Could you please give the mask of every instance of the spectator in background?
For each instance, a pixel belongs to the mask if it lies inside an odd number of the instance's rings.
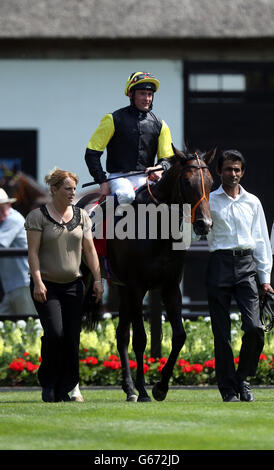
[[[28,260],[27,262],[27,256],[8,257],[0,256],[0,278],[4,295],[0,307],[0,315],[37,315],[30,293],[29,287],[30,281]],[[14,248],[27,249],[27,240],[24,226],[25,220],[23,216],[18,211],[14,210],[10,205],[16,201],[15,197],[10,199],[4,189],[0,188],[0,248]]]

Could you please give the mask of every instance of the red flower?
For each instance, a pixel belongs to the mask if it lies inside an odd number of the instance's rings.
[[[181,368],[183,373],[188,373],[195,372],[197,374],[203,371],[203,365],[201,364],[195,364],[189,365],[191,364],[187,364]]]
[[[193,364],[192,366],[192,370],[197,374],[201,372],[202,372],[203,368],[204,367],[200,364]]]
[[[16,358],[10,363],[9,368],[15,371],[23,371],[25,367],[26,362],[25,361],[23,358]]]
[[[187,365],[191,364],[189,362],[184,360],[185,359],[179,359],[177,364],[179,365],[177,366],[184,367],[182,366]]]
[[[87,364],[92,365],[98,364],[98,359],[92,356],[90,356],[85,359],[80,359],[80,362]]]
[[[137,367],[137,362],[129,359],[129,363],[130,369],[133,369]]]
[[[121,363],[117,361],[111,361],[111,367],[113,370],[120,369],[121,369]]]
[[[106,368],[110,368],[114,370],[116,369],[120,369],[121,367],[121,363],[115,360],[116,361],[107,361],[109,360],[105,361],[104,360],[103,364]]]
[[[235,357],[237,358],[234,358],[234,363],[237,364],[239,363],[239,357]]]
[[[160,364],[157,369],[157,370],[161,372],[165,365],[166,364]]]
[[[108,360],[119,360],[119,357],[115,355],[112,355],[108,357]]]
[[[215,358],[214,358],[211,360],[205,361],[204,363],[204,367],[215,369]]]
[[[25,357],[30,355],[29,354],[28,352],[24,352],[24,354],[23,354]]]
[[[184,373],[188,373],[192,372],[192,366],[190,365],[184,365],[186,366],[182,367],[182,372]]]
[[[11,363],[10,362],[9,369],[13,369],[12,370],[21,372],[25,369],[30,372],[32,372],[39,368],[39,365],[34,364],[29,361],[25,361],[25,359],[23,358],[15,358]],[[27,355],[29,354],[25,354],[23,355]]]
[[[84,348],[83,347],[83,352],[86,353],[88,352],[88,349]]]
[[[260,362],[262,360],[267,360],[267,356],[265,354],[261,354],[259,358]]]
[[[165,364],[167,363],[168,359],[165,357],[159,359],[160,364],[166,365]]]
[[[92,356],[88,356],[90,357],[87,357],[85,361],[86,361],[87,364],[89,364],[93,365],[98,364],[98,359]]]
[[[33,372],[39,368],[39,365],[32,364],[30,361],[27,361],[26,364],[26,368],[29,372]]]
[[[150,370],[150,369],[148,365],[147,364],[143,364],[144,375],[145,374]]]
[[[148,357],[150,358],[147,358],[147,362],[150,363],[155,363],[156,361],[156,359],[152,357]]]

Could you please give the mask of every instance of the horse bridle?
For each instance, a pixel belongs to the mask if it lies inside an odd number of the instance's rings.
[[[208,205],[209,203],[208,198],[207,198],[205,190],[204,179],[203,172],[202,170],[206,168],[208,169],[208,167],[207,165],[203,166],[201,166],[201,161],[197,153],[198,152],[195,152],[195,156],[197,160],[198,166],[194,165],[189,165],[188,168],[191,167],[197,169],[199,169],[201,178],[202,192],[202,196],[192,208],[191,211],[191,222],[193,225],[195,218],[196,210],[202,202],[204,199]]]
[[[184,167],[184,169],[189,168],[199,169],[201,178],[202,192],[202,196],[192,208],[191,211],[191,223],[194,223],[196,211],[199,206],[202,202],[204,199],[208,205],[209,201],[206,195],[204,182],[203,169],[208,169],[208,165],[202,166],[201,165],[201,161],[197,153],[198,152],[195,152],[195,156],[198,165],[188,165]],[[153,194],[150,187],[149,180],[149,175],[146,179],[147,183],[147,188],[150,195],[153,201],[157,204],[159,204],[159,202],[155,196]],[[179,184],[181,187],[181,179],[179,179]],[[182,193],[181,188],[180,186],[180,193]],[[191,159],[193,159],[192,156]]]

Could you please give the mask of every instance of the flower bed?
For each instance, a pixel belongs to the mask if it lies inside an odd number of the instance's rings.
[[[0,322],[0,385],[4,386],[15,385],[39,385],[37,373],[40,363],[40,351],[42,331],[39,320],[29,318],[27,322],[19,321],[15,323],[8,321]],[[90,332],[82,331],[80,343],[80,385],[121,385],[121,366],[116,347],[115,332],[118,320],[106,319],[100,323],[96,331]],[[187,335],[187,340],[176,363],[170,385],[216,385],[213,337],[209,318],[200,318],[194,322],[186,320],[184,324]],[[171,346],[171,328],[169,323],[163,321],[162,358],[156,358],[150,357],[150,332],[149,325],[146,321],[145,326],[148,338],[148,342],[144,357],[144,371],[147,384],[151,385],[158,381],[162,370],[167,360]],[[251,379],[252,384],[274,384],[274,362],[272,354],[274,343],[274,336],[271,332],[265,336],[265,347],[260,359],[256,378]],[[237,365],[242,333],[238,316],[234,314],[231,318],[232,322],[231,340],[235,356],[235,368]],[[130,367],[134,376],[137,366],[131,342],[129,346]]]

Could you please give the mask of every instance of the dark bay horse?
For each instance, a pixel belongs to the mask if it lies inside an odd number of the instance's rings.
[[[30,176],[20,171],[4,171],[7,169],[3,168],[4,174],[0,181],[0,186],[5,190],[9,197],[13,197],[16,198],[16,202],[13,204],[13,208],[17,210],[25,217],[31,210],[36,208],[50,201],[49,192],[39,184]]]
[[[134,238],[120,239],[116,237],[107,240],[108,255],[112,271],[121,283],[119,287],[119,321],[117,329],[117,348],[120,354],[123,381],[122,387],[127,396],[127,401],[151,401],[145,386],[143,363],[143,356],[146,346],[146,334],[143,321],[142,309],[143,301],[146,292],[152,289],[159,289],[172,330],[172,348],[167,362],[162,370],[160,381],[153,386],[152,393],[154,398],[159,401],[164,400],[168,391],[168,386],[176,361],[185,341],[186,337],[181,315],[182,301],[180,287],[185,260],[186,249],[174,250],[174,239],[171,234],[164,240],[158,232],[153,238],[147,237],[142,239]],[[136,214],[140,204],[160,206],[163,202],[170,210],[172,206],[178,205],[181,219],[183,204],[191,204],[191,220],[195,232],[199,235],[205,235],[209,232],[212,225],[208,202],[209,193],[213,181],[208,166],[215,156],[215,149],[205,153],[184,153],[174,149],[175,154],[171,168],[163,173],[162,178],[155,184],[142,187],[137,193],[133,206]],[[132,345],[136,357],[137,367],[136,378],[134,383],[131,376],[128,357],[128,348],[132,324]],[[81,199],[77,204],[81,206]],[[135,223],[139,222],[136,216]],[[139,392],[137,396],[135,389]]]

